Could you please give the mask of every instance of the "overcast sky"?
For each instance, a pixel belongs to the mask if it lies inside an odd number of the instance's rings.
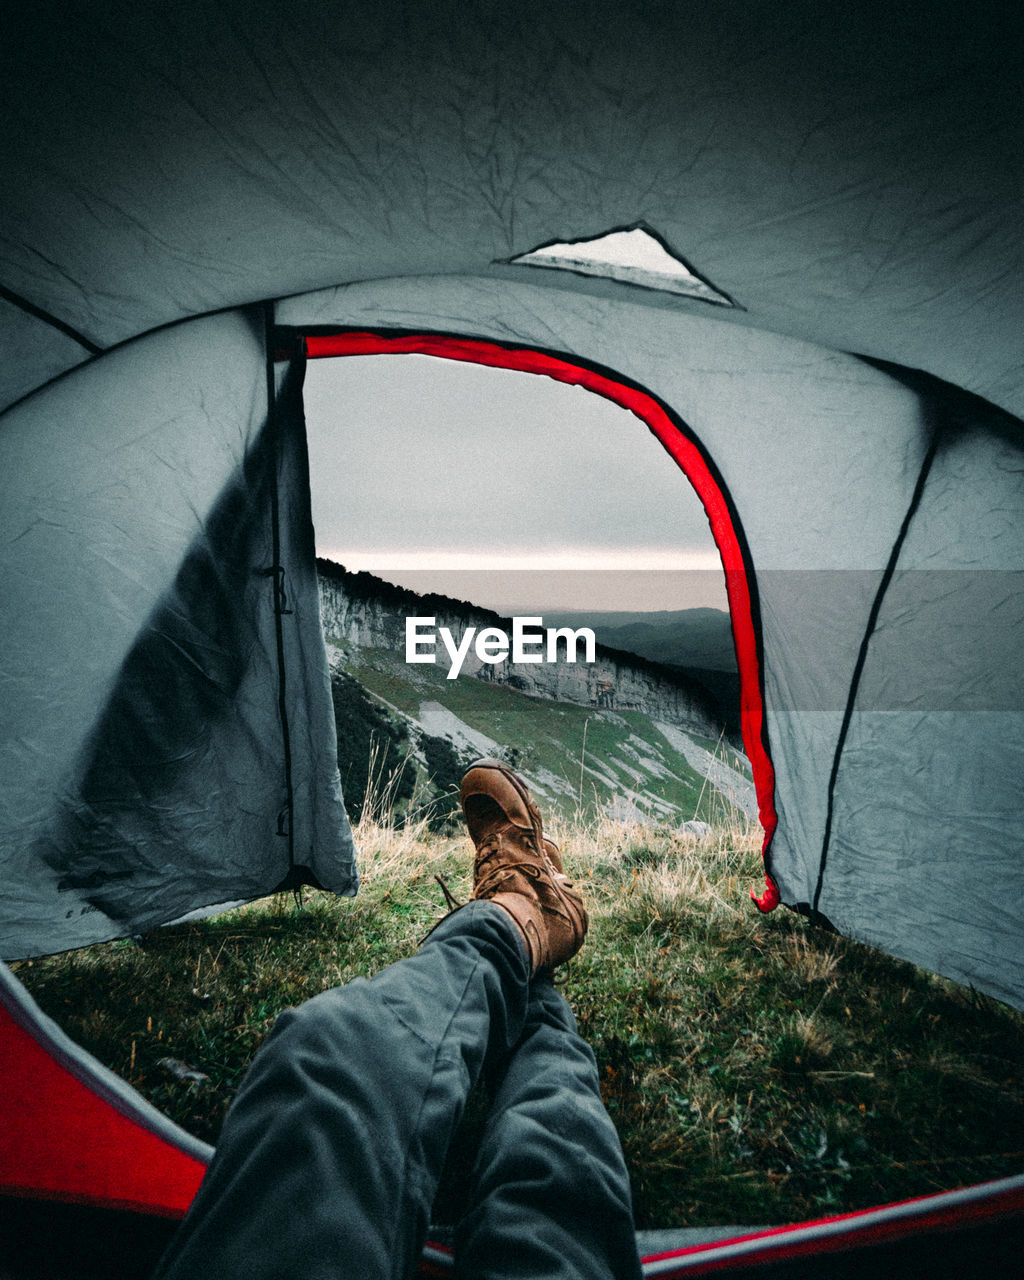
[[[724,581],[704,511],[687,480],[639,418],[591,393],[544,377],[413,355],[320,359],[308,363],[305,394],[317,552],[353,570],[365,569],[420,591],[435,590],[512,614],[531,609],[672,609],[709,605],[726,609]]]

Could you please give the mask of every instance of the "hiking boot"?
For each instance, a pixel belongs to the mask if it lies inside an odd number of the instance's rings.
[[[498,760],[484,759],[474,763],[463,778],[460,797],[468,831],[476,849],[472,898],[493,901],[511,915],[526,940],[532,974],[549,970],[571,958],[581,948],[589,922],[579,894],[563,870],[557,847],[544,837],[541,816],[524,782],[507,766]]]

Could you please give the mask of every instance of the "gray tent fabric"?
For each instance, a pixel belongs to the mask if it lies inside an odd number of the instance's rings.
[[[324,667],[314,632],[312,542],[304,513],[298,383],[284,397],[274,447],[266,436],[266,351],[239,306],[277,299],[277,324],[403,327],[523,344],[592,363],[648,389],[685,422],[723,480],[750,561],[777,829],[767,856],[783,900],[845,930],[1021,1003],[1014,773],[1020,752],[1016,579],[967,609],[903,570],[1020,570],[1020,421],[1022,381],[1020,13],[1007,3],[892,9],[863,0],[833,14],[806,0],[761,8],[726,0],[716,5],[345,5],[127,4],[11,12],[0,78],[3,234],[0,240],[0,330],[7,352],[0,447],[12,496],[5,502],[8,876],[12,891],[4,953],[58,947],[145,926],[191,906],[305,878],[350,892],[357,883],[334,771]],[[730,309],[632,284],[514,263],[540,245],[641,227],[737,303]],[[218,762],[201,818],[184,757]],[[193,850],[193,869],[171,893],[171,847]],[[269,453],[293,469],[266,488]],[[268,518],[282,540],[281,558],[267,548]]]
[[[15,402],[38,387],[88,359],[92,353],[79,341],[54,325],[49,319],[12,303],[5,298],[0,289],[0,348],[5,353],[3,380],[6,395],[5,406]]]
[[[748,575],[757,666],[746,671],[744,697],[761,706],[771,838],[765,861],[783,902],[835,928],[1024,1008],[1022,944],[1024,521],[1024,185],[1023,10],[1016,0],[916,3],[722,0],[700,6],[629,0],[465,4],[459,1],[100,0],[90,5],[5,5],[0,63],[0,580],[4,589],[0,651],[0,955],[34,955],[137,932],[204,906],[305,882],[352,894],[359,883],[342,799],[317,594],[301,404],[302,336],[315,327],[448,335],[555,354],[647,391],[676,419],[719,482]],[[635,270],[607,280],[526,264],[533,249],[640,228],[736,304],[728,308],[648,286]],[[856,1216],[839,1233],[922,1213],[919,1203]],[[804,1262],[829,1225],[794,1228],[796,1275]],[[999,1196],[981,1187],[936,1210],[944,1216]],[[757,1265],[773,1251],[757,1241],[723,1246]],[[1020,1227],[1019,1185],[1004,1212]]]
[[[432,304],[455,330],[527,347],[553,347],[581,360],[616,369],[669,403],[704,442],[732,496],[755,570],[763,654],[764,699],[778,819],[769,862],[785,903],[809,910],[846,933],[1021,1005],[1024,1000],[1020,934],[1019,835],[1024,819],[1024,798],[1014,781],[1024,743],[1019,659],[1024,582],[1024,486],[1021,465],[1023,434],[1017,421],[932,379],[732,325],[655,312],[632,300],[612,308],[519,281],[506,283],[451,279],[358,285],[281,302],[278,319],[297,328],[370,326],[375,318],[399,330],[416,328]],[[855,687],[860,650],[869,636],[869,662]],[[856,694],[854,731],[844,723]],[[894,554],[902,575],[887,580]]]
[[[139,932],[200,906],[268,892],[283,882],[314,881],[346,894],[356,889],[352,844],[341,800],[316,588],[297,369],[282,392],[274,428],[268,424],[262,316],[229,313],[161,332],[91,364],[6,415],[0,445],[4,490],[2,547],[6,590],[3,651],[5,915],[0,948],[9,959]],[[272,502],[278,490],[279,520],[276,573]]]
[[[1019,423],[950,395],[944,422],[936,409],[936,451],[872,631],[835,782],[835,818],[813,904],[839,929],[1020,1006],[1024,980],[1024,950],[1021,946],[1024,890],[1020,875],[1021,779],[1024,768],[1024,669],[1021,662],[1024,612],[1024,490]]]
[[[1020,7],[1007,0],[896,5],[867,0],[827,8],[812,0],[756,5],[736,0],[698,6],[625,0],[579,0],[571,5],[351,0],[339,7],[316,2],[112,0],[84,7],[44,0],[36,6],[8,6],[0,68],[0,169],[5,175],[0,283],[103,348],[188,315],[352,281],[487,271],[497,278],[555,272],[499,264],[551,241],[594,236],[643,221],[741,307],[728,320],[927,370],[1018,414],[1024,413],[1024,380],[1017,339],[1024,325],[1019,238],[1021,203]],[[650,305],[691,314],[703,304],[651,292]],[[598,297],[619,297],[627,287],[608,283]]]

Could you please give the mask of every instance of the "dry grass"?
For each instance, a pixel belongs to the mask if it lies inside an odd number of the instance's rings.
[[[631,1171],[639,1226],[778,1222],[900,1198],[1017,1171],[1024,1161],[1024,1018],[1005,1007],[860,945],[818,930],[784,909],[764,918],[749,903],[749,888],[761,882],[758,834],[740,823],[718,825],[704,840],[662,828],[600,820],[556,824],[552,833],[588,899],[592,923],[588,944],[569,968],[564,988],[597,1055],[605,1100],[619,1129]],[[153,933],[142,947],[126,941],[15,967],[46,1010],[86,1046],[187,1127],[211,1140],[249,1060],[281,1008],[409,954],[445,908],[433,876],[444,875],[460,900],[470,892],[470,850],[465,838],[433,835],[422,821],[396,829],[384,798],[370,805],[357,833],[364,887],[354,901],[311,892],[300,909],[289,896],[252,905],[210,920]],[[455,1214],[474,1137],[472,1121],[464,1132],[438,1210]],[[209,1077],[192,1083],[170,1078],[159,1062],[167,1055],[183,1060]]]

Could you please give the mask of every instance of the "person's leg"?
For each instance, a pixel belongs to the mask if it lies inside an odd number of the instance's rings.
[[[570,1006],[549,981],[538,979],[533,982],[523,1035],[496,1090],[474,1172],[474,1201],[455,1234],[455,1274],[470,1280],[637,1280],[641,1273],[635,1238],[629,1182],[618,1137],[602,1101],[594,1054],[579,1035]]]
[[[194,1204],[157,1270],[160,1279],[322,1280],[396,1278],[410,1275],[422,1248],[436,1184],[467,1095],[487,1060],[489,1066],[509,1051],[523,1033],[530,969],[524,941],[507,913],[489,902],[475,902],[444,919],[415,954],[374,976],[325,993],[282,1015],[250,1070],[227,1117],[212,1164]]]

